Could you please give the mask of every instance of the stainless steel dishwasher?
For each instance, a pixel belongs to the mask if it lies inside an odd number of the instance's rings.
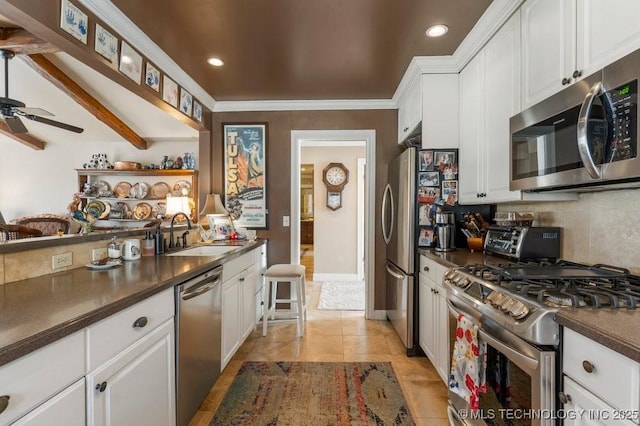
[[[222,265],[176,287],[176,374],[177,426],[187,425],[209,392],[220,373],[221,361]]]

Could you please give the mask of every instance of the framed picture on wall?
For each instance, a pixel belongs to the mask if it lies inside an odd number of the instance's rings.
[[[255,229],[267,228],[266,181],[266,148],[268,127],[266,123],[258,123],[256,124],[223,124],[224,194],[224,203],[226,208],[230,213],[236,227]]]

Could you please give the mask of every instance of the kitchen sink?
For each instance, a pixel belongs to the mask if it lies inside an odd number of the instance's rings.
[[[223,254],[234,250],[241,249],[243,246],[233,245],[229,246],[197,246],[174,252],[168,253],[167,252],[166,256],[213,256]]]

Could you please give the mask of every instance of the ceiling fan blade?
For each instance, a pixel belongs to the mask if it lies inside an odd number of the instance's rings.
[[[26,133],[29,131],[28,130],[19,118],[15,116],[4,116],[3,119],[7,125],[7,126],[11,132],[16,133]]]
[[[31,120],[56,127],[73,132],[78,133],[83,133],[84,129],[64,123],[45,118],[30,114],[26,114],[25,117]]]
[[[49,116],[53,116],[55,115],[43,109],[34,107],[16,107],[15,110],[25,115],[30,115]]]

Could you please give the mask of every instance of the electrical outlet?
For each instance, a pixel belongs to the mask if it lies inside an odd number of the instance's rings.
[[[98,261],[107,257],[107,249],[105,248],[95,248],[97,249],[92,249],[92,260],[93,262]]]
[[[67,252],[69,253],[65,253],[52,256],[52,269],[57,269],[69,266],[73,265],[72,264],[72,252]]]
[[[290,217],[288,216],[283,216],[283,227],[289,227],[290,225]]]

